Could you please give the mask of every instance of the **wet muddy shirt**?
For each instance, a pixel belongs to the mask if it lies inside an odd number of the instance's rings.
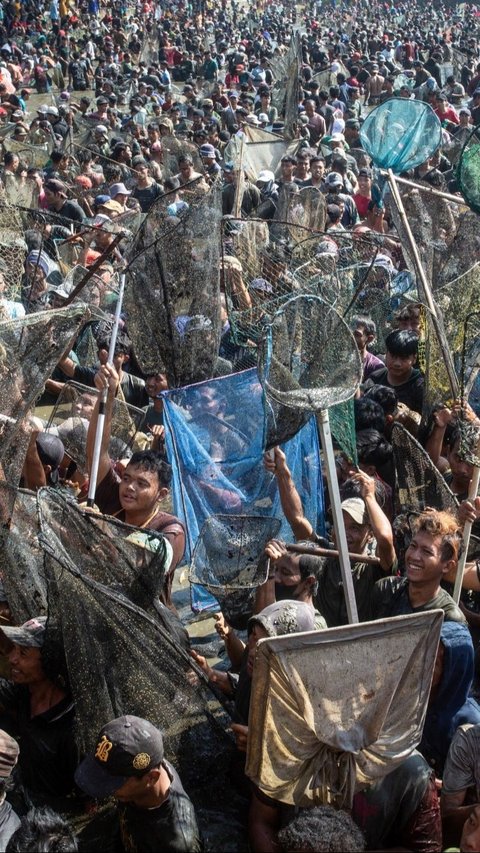
[[[163,765],[172,781],[166,801],[156,808],[150,809],[139,809],[130,804],[119,804],[118,809],[122,845],[125,853],[187,853],[196,853],[203,850],[193,804],[187,795],[173,766],[164,760]]]
[[[452,598],[445,590],[441,589],[431,600],[420,606],[415,608],[411,605],[408,593],[408,578],[388,577],[379,581],[375,586],[372,598],[372,618],[376,619],[416,613],[437,609],[443,609],[445,621],[455,621],[465,623],[465,617]]]

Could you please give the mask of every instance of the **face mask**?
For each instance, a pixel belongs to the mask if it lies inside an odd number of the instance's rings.
[[[275,582],[275,595],[276,601],[291,600],[296,600],[297,598],[296,591],[298,586],[293,585],[291,586],[280,583]]]

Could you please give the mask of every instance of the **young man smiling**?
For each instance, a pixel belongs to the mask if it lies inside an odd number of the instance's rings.
[[[445,620],[465,622],[464,616],[449,594],[441,588],[441,581],[454,579],[459,557],[462,535],[462,531],[455,516],[448,512],[432,510],[423,512],[414,522],[412,539],[406,551],[405,558],[406,577],[385,577],[376,583],[373,598],[373,618],[381,618],[421,612],[434,609],[443,609]]]

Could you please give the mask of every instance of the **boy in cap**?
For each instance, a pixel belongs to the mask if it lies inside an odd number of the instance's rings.
[[[118,803],[118,812],[122,841],[126,850],[136,849],[140,853],[160,850],[164,853],[195,853],[202,848],[193,805],[188,797],[174,768],[164,757],[163,737],[159,730],[148,721],[133,715],[127,715],[111,721],[99,733],[94,753],[87,755],[75,773],[76,784],[94,799],[102,799],[114,796]]]

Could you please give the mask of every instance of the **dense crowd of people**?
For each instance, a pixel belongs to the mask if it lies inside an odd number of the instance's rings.
[[[456,165],[480,122],[479,10],[473,4],[409,3],[266,2],[147,0],[142,3],[55,0],[39,4],[10,1],[0,7],[0,140],[4,157],[0,177],[0,323],[21,338],[30,318],[54,313],[79,297],[92,311],[49,375],[24,424],[24,462],[18,486],[34,494],[45,488],[64,490],[84,508],[93,478],[95,510],[137,529],[165,537],[166,573],[156,607],[173,632],[182,631],[175,588],[190,540],[185,509],[171,485],[180,475],[164,412],[165,395],[175,386],[167,362],[143,370],[137,319],[117,301],[135,235],[167,233],[175,255],[194,251],[187,224],[200,203],[217,193],[220,260],[211,287],[219,310],[211,321],[211,305],[190,311],[179,298],[175,317],[157,305],[151,315],[169,314],[161,331],[196,354],[195,333],[212,350],[208,376],[193,362],[180,385],[203,381],[185,414],[211,467],[231,458],[266,470],[292,540],[303,546],[302,553],[289,550],[283,539],[270,539],[256,556],[266,568],[264,581],[252,591],[237,630],[221,612],[215,615],[215,643],[225,651],[221,665],[189,646],[190,681],[201,680],[232,709],[231,786],[241,803],[239,825],[228,840],[229,850],[278,851],[405,850],[424,852],[480,850],[480,715],[478,669],[480,582],[476,545],[480,529],[480,498],[473,492],[480,417],[475,395],[437,394],[429,371],[425,301],[388,186],[368,151],[361,127],[373,109],[394,99],[423,102],[439,119],[441,142],[423,163],[403,173],[405,199],[438,198],[442,216],[431,224],[430,245],[453,263],[455,239],[467,222],[461,272],[478,263],[476,219],[465,203]],[[339,442],[335,449],[341,507],[359,623],[442,610],[443,622],[428,687],[422,735],[381,777],[356,785],[352,801],[339,807],[334,783],[305,808],[306,791],[297,790],[293,804],[253,783],[245,771],[252,739],[251,696],[259,642],[282,636],[341,628],[349,623],[338,526],[332,523],[332,495],[325,489],[322,529],[304,511],[303,496],[310,487],[292,474],[285,444],[248,461],[240,414],[216,382],[255,366],[259,342],[281,300],[302,292],[295,252],[308,231],[310,274],[335,273],[353,310],[345,313],[362,365],[353,407],[357,465]],[[161,731],[141,708],[125,707],[118,689],[118,718],[105,721],[90,752],[79,748],[75,686],[56,672],[49,650],[49,614],[28,601],[29,621],[19,620],[8,597],[10,563],[0,587],[0,851],[98,849],[99,837],[107,849],[135,852],[217,849],[174,765]],[[424,460],[417,488],[437,477],[436,504],[398,508],[406,504],[393,447],[396,424],[406,430]],[[223,485],[221,492],[194,466],[193,481],[218,513],[246,513],[238,492]],[[355,302],[366,267],[379,302],[408,282],[410,298],[391,302],[381,327],[373,300]],[[137,417],[135,435],[127,442],[119,433],[119,405]],[[250,256],[241,242],[249,220],[256,229]],[[464,576],[460,600],[453,594],[459,563]],[[112,798],[116,802],[105,825],[100,804]],[[278,755],[284,779],[295,773],[292,763]],[[5,536],[13,521],[0,500]],[[185,281],[157,283],[181,294]],[[278,715],[279,730],[292,724],[286,710]],[[464,530],[473,532],[464,566]],[[60,405],[67,416],[52,423],[51,413]],[[146,270],[155,286],[161,263]],[[372,644],[372,668],[378,665],[379,647]],[[2,476],[7,479],[7,456],[2,447]],[[92,826],[78,830],[79,814]],[[80,434],[81,452],[72,449]]]

